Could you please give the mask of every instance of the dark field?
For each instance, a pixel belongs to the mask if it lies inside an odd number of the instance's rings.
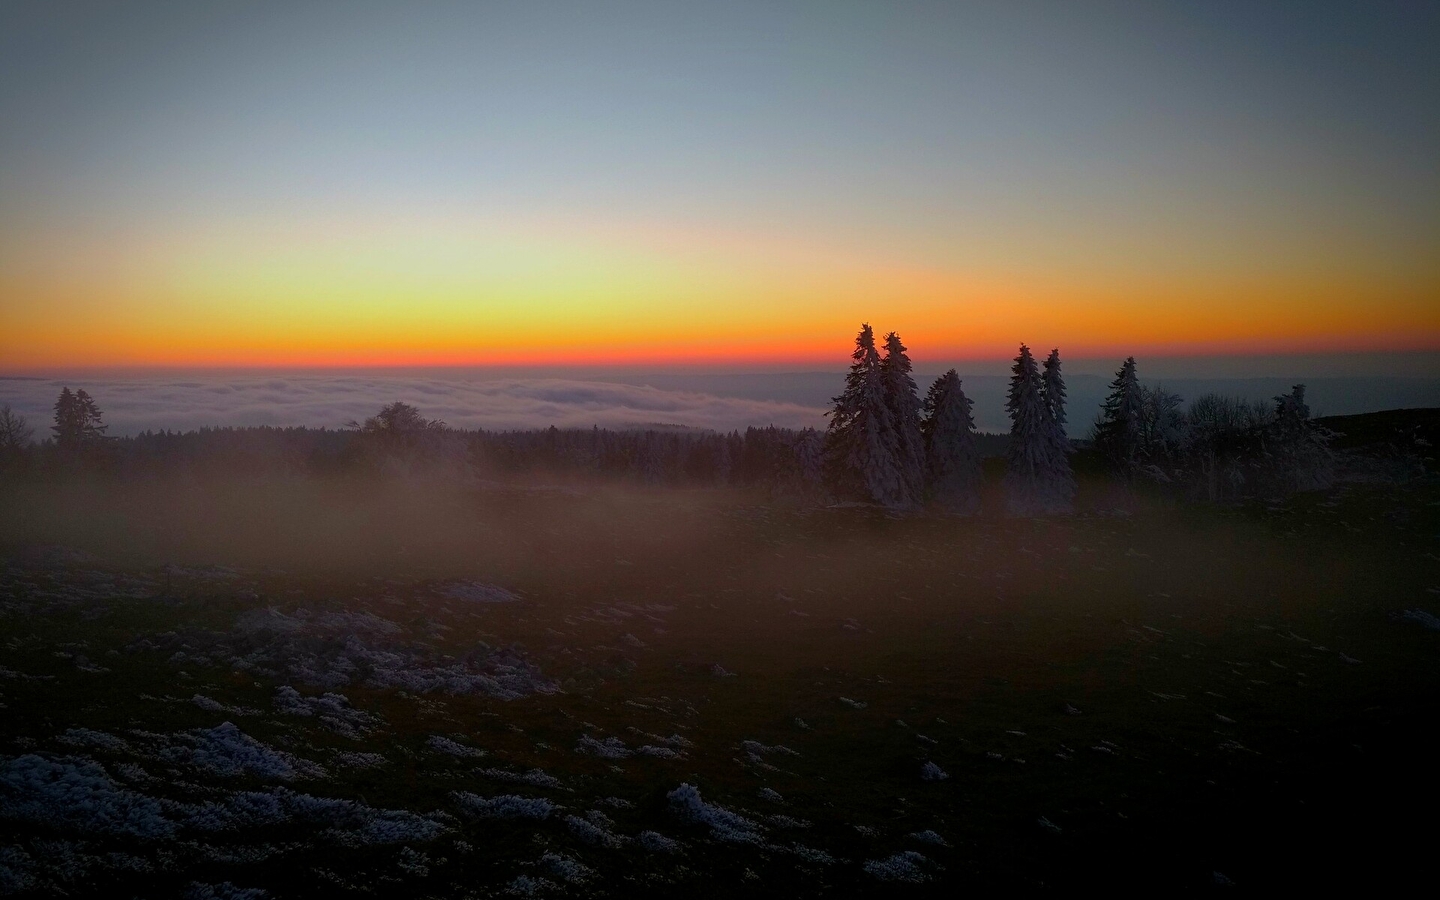
[[[1440,489],[1365,485],[1228,510],[1131,503],[1130,513],[1042,520],[891,518],[870,510],[774,508],[735,492],[473,489],[310,483],[240,487],[167,482],[113,489],[13,487],[0,518],[0,828],[0,892],[116,896],[328,896],[951,895],[957,887],[1137,889],[1387,887],[1422,872],[1432,844],[1440,670],[1440,601]]]

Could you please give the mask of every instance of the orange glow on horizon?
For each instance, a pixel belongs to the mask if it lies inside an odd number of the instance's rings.
[[[101,367],[172,368],[705,365],[843,366],[860,321],[901,333],[915,360],[1007,360],[1021,341],[1078,358],[1440,349],[1440,272],[1174,272],[914,265],[799,242],[701,232],[609,229],[590,233],[570,223],[510,231],[488,223],[440,221],[388,230],[326,221],[280,229],[251,224],[191,235],[104,235],[70,245],[40,234],[0,250],[0,370],[14,372]]]

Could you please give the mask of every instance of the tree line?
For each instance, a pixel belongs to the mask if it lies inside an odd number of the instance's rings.
[[[1005,509],[1016,516],[1071,512],[1077,492],[1076,461],[1089,471],[1100,469],[1124,484],[1214,501],[1326,487],[1336,475],[1329,433],[1311,420],[1302,384],[1266,405],[1210,393],[1186,405],[1180,396],[1140,383],[1134,356],[1123,361],[1086,439],[1072,441],[1067,435],[1066,391],[1059,349],[1052,350],[1041,363],[1023,343],[1013,362],[1005,407],[1012,425],[1007,436],[976,432],[972,405],[954,368],[939,376],[920,398],[907,348],[895,331],[878,346],[870,324],[858,332],[841,393],[833,399],[825,430],[766,427],[721,433],[661,425],[622,429],[459,430],[428,418],[404,401],[387,404],[376,415],[340,429],[252,427],[146,432],[126,437],[109,437],[98,403],[84,390],[61,389],[49,436],[37,445],[28,422],[8,407],[0,407],[0,471],[61,474],[79,471],[132,475],[191,472],[225,475],[387,473],[446,473],[464,476],[534,475],[609,480],[649,485],[754,487],[802,502],[860,502],[904,511],[926,508],[954,515],[979,512],[987,479],[986,458],[1004,457],[999,483]]]
[[[1131,485],[1171,486],[1191,497],[1219,500],[1257,494],[1324,488],[1334,480],[1335,460],[1327,444],[1334,435],[1311,421],[1303,384],[1274,399],[1274,406],[1211,394],[1200,397],[1185,410],[1183,397],[1140,384],[1134,356],[1124,360],[1085,441],[1075,443],[1067,435],[1066,391],[1059,349],[1053,349],[1041,365],[1022,343],[1012,365],[1005,407],[1011,424],[1005,451],[1004,504],[1014,516],[1071,512],[1078,486],[1071,460],[1078,451],[1096,456],[1111,475]],[[911,373],[912,365],[898,332],[886,334],[882,354],[869,323],[861,325],[843,392],[834,399],[824,447],[826,485],[836,496],[902,510],[929,506],[949,513],[973,513],[981,503],[982,465],[976,452],[972,405],[954,368],[935,379],[922,403]]]

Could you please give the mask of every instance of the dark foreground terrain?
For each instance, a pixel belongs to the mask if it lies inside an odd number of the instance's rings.
[[[1359,486],[1236,509],[1130,506],[1130,512],[1049,520],[893,518],[865,509],[774,509],[733,493],[587,491],[159,483],[120,489],[17,487],[5,499],[0,607],[0,893],[161,897],[794,895],[951,895],[956,887],[1193,890],[1394,885],[1427,869],[1438,793],[1433,739],[1440,701],[1440,495],[1434,485]]]

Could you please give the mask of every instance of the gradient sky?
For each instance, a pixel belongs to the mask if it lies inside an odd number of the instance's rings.
[[[860,320],[900,330],[916,357],[1001,358],[1022,340],[1077,356],[1440,349],[1440,5],[1433,3],[715,3],[172,3],[80,4],[0,3],[0,369],[18,371],[99,366],[369,365],[843,361]]]

